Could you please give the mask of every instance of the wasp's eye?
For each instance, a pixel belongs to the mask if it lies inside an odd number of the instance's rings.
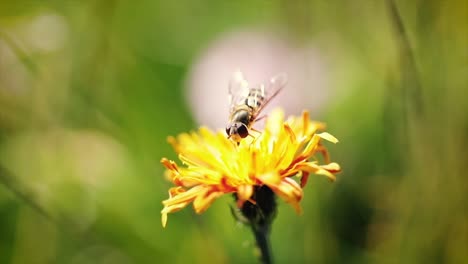
[[[241,125],[237,128],[237,132],[241,138],[243,138],[247,137],[249,133],[248,134],[248,130],[246,126],[246,125],[243,124]]]
[[[225,129],[227,135],[229,136],[230,134],[230,126],[226,127],[226,131]]]

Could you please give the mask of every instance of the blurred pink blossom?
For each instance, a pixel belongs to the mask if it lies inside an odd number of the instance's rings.
[[[229,113],[228,99],[228,83],[234,71],[238,70],[242,71],[249,84],[254,85],[267,82],[271,77],[280,73],[286,73],[288,77],[288,84],[263,112],[268,113],[272,108],[280,106],[289,114],[299,115],[304,109],[308,109],[313,117],[317,116],[317,112],[323,108],[329,97],[325,64],[318,51],[311,46],[301,46],[284,38],[267,32],[241,31],[227,34],[222,36],[207,47],[195,61],[188,75],[186,83],[186,93],[188,102],[195,119],[199,124],[218,129],[223,128],[227,125]]]

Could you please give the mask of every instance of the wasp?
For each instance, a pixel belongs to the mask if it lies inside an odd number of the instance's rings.
[[[280,74],[273,77],[267,82],[256,86],[250,86],[240,71],[235,71],[229,82],[228,89],[228,94],[230,109],[229,121],[225,131],[228,137],[238,144],[239,144],[242,139],[250,135],[250,130],[255,122],[263,118],[265,116],[258,116],[266,106],[283,88],[287,82],[287,78],[286,74]]]

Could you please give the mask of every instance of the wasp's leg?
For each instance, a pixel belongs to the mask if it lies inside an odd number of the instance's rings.
[[[250,130],[255,132],[259,134],[260,136],[262,133],[262,132],[254,128],[250,128]]]
[[[257,139],[262,133],[262,132],[256,129],[252,128],[250,128],[250,132],[252,132],[252,131],[256,133],[258,133],[258,135],[256,136],[252,135],[252,133],[249,133],[249,136],[254,137],[252,138]]]
[[[254,122],[257,122],[267,117],[269,115],[264,114],[266,115],[263,115],[255,119]]]
[[[249,136],[253,138],[252,142],[250,143],[251,147],[261,135],[262,133],[262,132],[253,128],[250,128],[250,133],[249,131],[248,137]],[[251,133],[252,131],[258,133],[258,134],[259,135],[255,136]]]

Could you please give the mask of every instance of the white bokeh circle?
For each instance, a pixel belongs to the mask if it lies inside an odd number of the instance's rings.
[[[224,128],[228,121],[229,112],[228,99],[228,83],[234,71],[241,70],[248,81],[253,85],[268,81],[273,76],[279,73],[286,73],[288,77],[288,84],[266,109],[265,113],[278,106],[284,108],[286,113],[298,115],[305,109],[310,110],[315,118],[325,104],[329,95],[325,64],[318,51],[309,45],[300,45],[271,33],[256,31],[238,31],[223,35],[207,47],[195,61],[186,79],[186,94],[189,105],[197,123],[215,129]]]

